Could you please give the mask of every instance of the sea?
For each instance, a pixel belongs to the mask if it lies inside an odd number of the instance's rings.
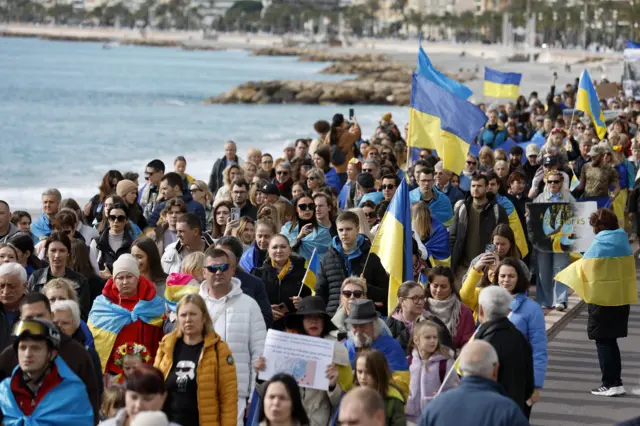
[[[175,156],[181,155],[187,158],[187,173],[206,182],[213,164],[223,153],[224,141],[235,140],[242,158],[249,147],[257,147],[276,156],[281,154],[284,143],[305,137],[314,137],[313,123],[321,118],[330,121],[334,113],[348,115],[349,105],[204,105],[200,102],[248,81],[282,79],[298,79],[333,81],[350,77],[318,74],[328,64],[299,62],[296,57],[255,57],[242,50],[210,51],[187,51],[176,48],[125,46],[106,48],[100,43],[48,41],[30,38],[0,38],[0,198],[8,202],[13,210],[39,211],[40,195],[44,189],[54,187],[60,190],[64,198],[73,198],[82,204],[97,192],[101,177],[110,169],[138,172],[142,178],[145,165],[154,158],[162,159],[171,172]],[[381,106],[355,106],[355,113],[366,137],[372,134],[382,115],[390,111],[401,126],[408,120],[408,108]]]

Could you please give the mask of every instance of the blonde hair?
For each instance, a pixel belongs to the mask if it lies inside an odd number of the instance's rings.
[[[258,166],[252,162],[248,161],[246,161],[242,166],[243,171],[245,172],[249,172],[251,167],[252,168],[255,170],[253,174],[257,173],[258,169]]]
[[[236,239],[237,237],[244,245],[244,241],[242,241],[241,236],[244,232],[248,224],[252,224],[254,227],[254,242],[255,240],[255,234],[256,224],[254,220],[250,217],[246,216],[244,216],[240,219],[239,223],[239,227],[234,230],[235,234]]]
[[[200,180],[196,180],[191,183],[191,185],[196,185],[199,189],[205,193],[205,198],[208,203],[211,203],[213,199],[213,195],[209,190],[208,186],[204,181]]]
[[[439,325],[431,320],[426,319],[415,323],[412,330],[407,348],[407,353],[410,355],[415,346],[414,339],[419,336],[422,331],[428,328],[433,328],[436,330],[436,334],[438,338],[438,343],[435,350],[434,349],[433,355],[437,354],[441,354],[447,359],[451,359],[451,354],[447,348],[441,344],[440,337],[440,333],[442,329]]]
[[[419,201],[411,205],[411,210],[412,226],[414,230],[417,234],[421,241],[430,236],[432,230],[431,227],[431,212],[427,204],[423,201]]]
[[[209,313],[204,300],[199,294],[194,293],[192,294],[188,294],[181,298],[177,305],[176,312],[177,317],[181,309],[185,305],[191,303],[198,307],[201,311],[203,317],[204,325],[204,335],[209,334],[215,334],[213,326],[211,317]],[[183,337],[183,333],[178,326],[176,329],[179,337]]]
[[[307,172],[307,179],[311,177],[315,178],[316,179],[320,182],[320,186],[322,186],[326,185],[326,179],[325,174],[322,169],[316,168],[312,168],[311,170]]]
[[[367,294],[367,284],[365,279],[360,277],[352,276],[350,277],[346,278],[343,282],[340,289],[342,293],[342,291],[346,285],[355,285],[359,287],[360,287],[363,292],[363,298],[366,298]]]
[[[296,209],[294,205],[288,202],[282,200],[278,200],[274,204],[277,210],[278,216],[278,222],[281,226],[287,222],[293,220],[296,216]]]
[[[101,403],[100,410],[105,417],[111,410],[117,410],[121,409],[125,407],[125,396],[126,392],[125,388],[118,386],[111,386],[104,390]]]
[[[271,222],[275,228],[276,232],[280,230],[282,225],[280,211],[280,210],[277,206],[277,201],[275,205],[267,204],[263,204],[258,210],[257,214],[258,222],[263,220],[267,220]],[[256,226],[257,229],[257,226],[259,223]]]
[[[230,177],[231,170],[236,169],[238,169],[241,173],[243,178],[244,176],[244,169],[238,165],[236,164],[232,164],[228,166],[223,170],[223,181],[225,185],[230,187],[231,184]]]
[[[78,304],[78,300],[76,292],[74,289],[74,284],[71,280],[64,278],[54,278],[45,284],[41,291],[41,293],[45,295],[48,290],[56,289],[61,289],[67,292],[68,300],[72,300]]]
[[[180,272],[194,276],[193,272],[200,270],[203,268],[205,257],[204,253],[200,252],[191,253],[184,257],[180,267]]]
[[[365,214],[363,208],[358,207],[356,208],[352,208],[348,210],[354,213],[358,216],[359,222],[359,233],[364,235],[372,241],[374,239],[370,232],[370,228]]]
[[[487,146],[483,146],[480,150],[478,156],[479,163],[483,157],[489,157],[489,163],[486,165],[493,167],[493,166],[495,162],[495,158],[494,153],[491,148]]]

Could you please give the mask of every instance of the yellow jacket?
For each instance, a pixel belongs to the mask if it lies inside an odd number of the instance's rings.
[[[235,426],[237,422],[237,412],[238,390],[236,368],[229,346],[214,332],[205,334],[204,344],[197,368],[197,395],[200,426]],[[175,346],[179,337],[176,330],[163,338],[158,349],[154,365],[162,371],[166,379],[173,365],[173,357]]]
[[[478,301],[480,292],[483,288],[476,286],[481,280],[484,274],[483,272],[477,272],[472,266],[469,270],[460,290],[460,296],[463,304],[473,311],[474,321],[477,322],[478,308]]]

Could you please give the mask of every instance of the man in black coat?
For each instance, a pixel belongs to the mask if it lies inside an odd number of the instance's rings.
[[[494,347],[498,355],[499,363],[498,382],[504,389],[507,395],[519,405],[528,418],[532,408],[526,403],[534,392],[534,377],[532,349],[526,338],[508,318],[512,297],[507,290],[497,286],[490,286],[480,291],[479,302],[478,319],[481,324],[475,334],[474,339],[487,341]]]
[[[237,150],[235,142],[229,141],[224,144],[225,156],[216,160],[212,169],[208,183],[208,187],[214,196],[220,187],[224,186],[223,172],[226,167],[233,164],[241,165],[242,162],[236,154]]]
[[[359,225],[359,218],[354,212],[346,211],[339,215],[336,221],[338,236],[334,237],[332,244],[320,262],[320,271],[318,275],[315,290],[317,295],[323,298],[327,306],[327,311],[330,315],[334,315],[340,304],[340,293],[343,281],[350,276],[358,276],[363,275],[367,283],[367,292],[368,298],[374,301],[379,312],[386,315],[388,310],[387,303],[389,283],[389,278],[378,257],[373,253],[370,257],[371,242],[363,235],[358,235]]]

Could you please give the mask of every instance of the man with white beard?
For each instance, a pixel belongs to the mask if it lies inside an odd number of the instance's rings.
[[[347,348],[352,366],[355,368],[355,362],[358,352],[368,349],[374,349],[380,351],[386,358],[390,368],[394,382],[400,389],[406,398],[408,396],[409,376],[408,363],[401,346],[393,337],[383,332],[383,328],[378,320],[378,315],[373,300],[359,299],[352,302],[349,316],[344,320],[348,330],[348,338],[344,343]]]

